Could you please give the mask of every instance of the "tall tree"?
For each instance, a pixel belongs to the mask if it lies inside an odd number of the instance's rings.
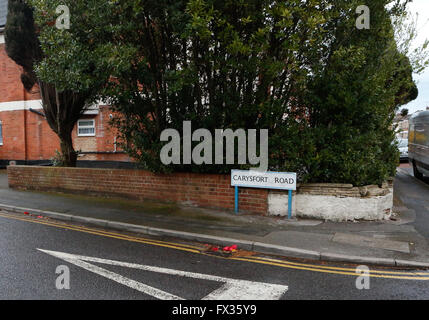
[[[42,100],[44,113],[48,123],[52,130],[58,135],[60,142],[62,158],[62,162],[64,166],[76,166],[77,154],[73,148],[72,131],[77,121],[85,110],[93,94],[93,90],[81,91],[77,91],[64,88],[60,88],[54,83],[41,80],[36,73],[36,67],[43,59],[45,55],[40,44],[39,36],[34,19],[34,10],[29,6],[25,0],[9,0],[8,5],[8,17],[5,29],[6,51],[10,58],[14,60],[17,64],[23,67],[23,71],[21,78],[26,91],[39,90]]]
[[[337,20],[335,28],[331,29],[333,42],[327,51],[326,63],[319,70],[310,84],[306,103],[309,107],[309,126],[315,150],[312,157],[306,165],[309,180],[327,182],[351,182],[357,185],[370,184],[380,184],[390,176],[394,176],[398,160],[397,151],[392,143],[394,136],[392,121],[398,106],[414,99],[416,86],[412,79],[411,67],[408,58],[398,51],[394,36],[391,18],[403,10],[387,9],[390,0],[373,0],[369,6],[371,17],[370,29],[358,30],[354,24],[355,9],[352,8],[360,2],[336,1],[334,5],[343,13],[344,19]]]

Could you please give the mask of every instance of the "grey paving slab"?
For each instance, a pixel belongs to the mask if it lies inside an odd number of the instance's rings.
[[[378,265],[395,266],[395,259],[391,258],[385,258],[374,256],[360,256],[341,254],[322,252],[320,256],[321,260],[328,261],[345,262],[349,262],[353,261],[355,263],[371,264]]]
[[[339,233],[335,233],[334,238],[333,236],[332,241],[336,242],[349,244],[351,245],[367,247],[384,249],[385,250],[400,251],[398,252],[410,253],[409,242],[396,241],[373,237],[367,237],[353,234]]]

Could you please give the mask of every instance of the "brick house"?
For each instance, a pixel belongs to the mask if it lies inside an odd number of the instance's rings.
[[[17,164],[48,164],[54,155],[56,150],[60,150],[59,141],[56,135],[49,126],[44,116],[40,97],[38,93],[29,93],[25,91],[20,79],[21,68],[8,57],[5,51],[4,27],[6,22],[7,8],[7,0],[0,0],[0,166],[4,166],[15,160]],[[117,146],[116,140],[117,132],[108,125],[112,114],[108,106],[97,105],[89,109],[78,122],[73,132],[74,149],[79,151],[78,166],[109,166],[118,167],[123,166],[127,167],[132,166],[131,159],[122,151]]]

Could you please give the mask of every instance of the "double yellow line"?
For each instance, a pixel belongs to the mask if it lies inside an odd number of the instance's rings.
[[[361,276],[362,274],[357,272],[357,268],[336,267],[317,265],[294,262],[284,260],[259,257],[248,257],[244,258],[238,257],[232,259],[236,260],[245,261],[293,269],[333,274],[353,276]],[[429,280],[429,272],[398,271],[369,269],[369,277],[409,280]]]
[[[39,224],[91,234],[128,241],[164,247],[199,254],[206,254],[202,247],[172,242],[156,240],[131,236],[114,232],[63,223],[54,222],[50,220],[45,220],[40,218],[24,217],[20,217],[15,215],[0,213],[0,217]],[[316,272],[326,273],[339,275],[356,276],[362,275],[356,271],[356,268],[346,267],[340,267],[326,266],[315,264],[302,263],[284,260],[254,256],[250,256],[242,257],[233,255],[228,258],[217,256],[216,257],[232,260],[243,261],[285,268]],[[429,280],[429,272],[405,271],[375,270],[370,270],[369,277],[409,280]]]
[[[82,232],[106,237],[135,242],[165,247],[196,253],[201,253],[198,247],[189,245],[170,242],[165,241],[161,241],[137,237],[130,236],[114,232],[105,231],[98,229],[91,228],[63,223],[59,223],[51,221],[44,220],[40,218],[34,218],[18,217],[14,215],[0,213],[0,217],[28,222],[41,224],[59,228]]]

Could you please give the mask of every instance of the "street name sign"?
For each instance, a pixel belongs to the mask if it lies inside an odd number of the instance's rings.
[[[292,218],[292,191],[296,189],[296,173],[282,172],[264,172],[253,170],[243,171],[245,170],[231,170],[231,184],[235,189],[235,212],[238,213],[239,195],[238,187],[274,189],[288,190],[288,218]]]
[[[296,173],[278,172],[267,172],[236,170],[231,170],[231,186],[257,188],[277,189],[288,190],[296,190]]]

